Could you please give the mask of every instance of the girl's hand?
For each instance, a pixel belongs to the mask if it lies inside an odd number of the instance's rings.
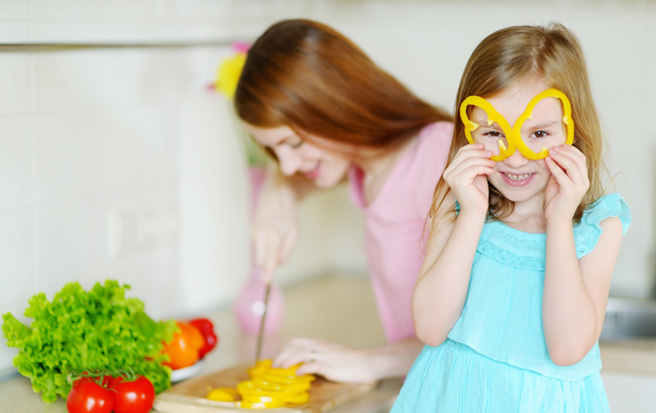
[[[375,376],[375,370],[380,362],[365,349],[355,349],[339,344],[317,339],[301,338],[296,338],[287,343],[273,361],[273,367],[287,368],[298,363],[303,363],[296,371],[296,375],[311,374],[318,374],[331,381],[347,383],[363,383],[375,381],[379,378]]]
[[[550,149],[549,155],[544,161],[552,174],[547,185],[545,196],[545,215],[548,222],[563,220],[570,222],[576,210],[589,187],[589,180],[587,172],[585,155],[576,147],[569,145],[562,145]]]
[[[444,179],[453,191],[462,211],[471,211],[477,213],[487,213],[489,202],[489,192],[487,178],[494,170],[496,162],[491,160],[492,152],[485,150],[485,146],[480,143],[474,143],[463,146],[458,152],[443,174]]]
[[[299,218],[296,194],[293,189],[284,185],[269,184],[265,183],[258,201],[257,208],[253,219],[252,236],[255,264],[258,268],[262,268],[262,279],[266,284],[271,281],[276,268],[287,260],[298,238],[299,230]]]

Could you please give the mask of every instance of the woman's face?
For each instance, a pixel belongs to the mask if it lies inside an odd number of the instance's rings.
[[[312,140],[322,140],[322,145],[318,146],[301,138],[294,130],[286,126],[271,128],[261,128],[248,124],[244,125],[259,144],[273,151],[278,159],[280,168],[283,174],[287,176],[299,174],[312,181],[319,187],[326,188],[334,186],[344,178],[351,164],[345,155],[338,150],[341,146],[337,143],[313,136]],[[337,150],[330,150],[333,146]]]

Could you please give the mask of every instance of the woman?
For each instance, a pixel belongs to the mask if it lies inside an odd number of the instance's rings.
[[[425,219],[430,208],[434,188],[444,168],[452,131],[451,116],[421,100],[395,79],[376,65],[351,41],[331,28],[310,20],[286,20],[273,25],[259,37],[249,51],[235,94],[236,111],[250,133],[278,162],[278,167],[271,170],[262,191],[254,220],[255,262],[263,268],[265,282],[271,281],[274,268],[285,261],[296,241],[298,232],[297,203],[308,191],[332,187],[345,180],[349,181],[352,200],[365,214],[366,247],[371,279],[380,315],[389,343],[378,348],[352,349],[338,344],[309,339],[295,339],[288,343],[274,360],[274,365],[284,367],[303,362],[297,374],[314,373],[339,382],[364,382],[405,375],[423,345],[415,338],[410,309],[411,294],[423,259],[422,243]]]

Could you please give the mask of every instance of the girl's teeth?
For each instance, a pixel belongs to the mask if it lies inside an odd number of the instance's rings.
[[[528,174],[517,175],[506,173],[503,174],[508,177],[510,179],[516,181],[520,181],[528,178],[533,174],[528,173]]]

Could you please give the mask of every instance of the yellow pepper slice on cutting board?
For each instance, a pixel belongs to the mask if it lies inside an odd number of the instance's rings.
[[[210,391],[206,396],[206,398],[211,400],[218,401],[226,401],[231,402],[235,401],[239,398],[239,394],[237,390],[233,388],[224,387],[222,388],[217,388]]]
[[[217,388],[208,393],[207,398],[212,400],[223,401],[234,401],[238,407],[256,409],[267,409],[307,403],[309,398],[310,383],[316,378],[309,374],[297,376],[296,371],[300,364],[295,365],[285,369],[279,368],[272,368],[272,360],[263,360],[257,362],[255,366],[247,370],[250,379],[237,384],[237,388]]]

